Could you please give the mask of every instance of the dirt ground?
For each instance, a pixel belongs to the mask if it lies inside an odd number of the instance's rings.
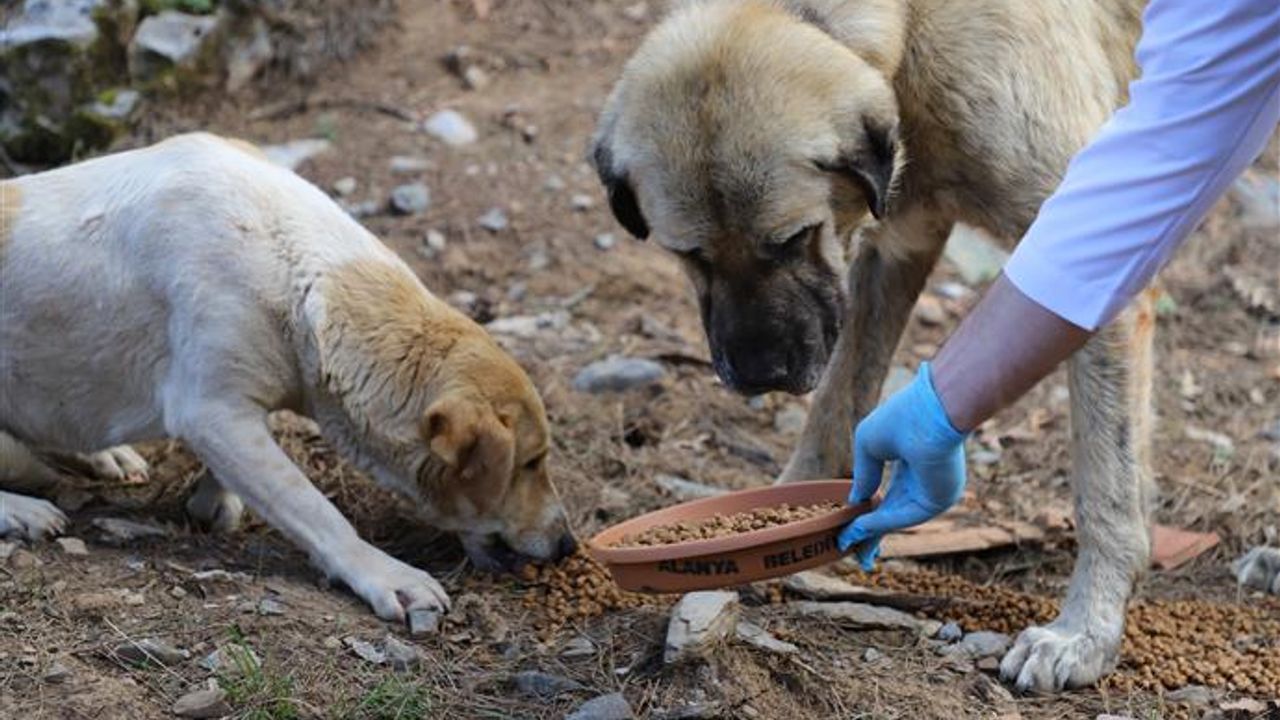
[[[212,536],[191,528],[180,508],[202,468],[174,442],[147,446],[153,481],[133,488],[72,481],[59,501],[77,509],[70,534],[90,541],[88,556],[70,556],[49,543],[28,548],[36,563],[0,565],[0,718],[170,718],[174,699],[213,676],[229,691],[237,716],[255,718],[562,717],[588,697],[620,690],[641,717],[679,717],[674,709],[701,704],[705,717],[800,718],[1195,716],[1201,711],[1148,690],[1088,689],[1049,698],[1010,698],[981,670],[951,667],[909,633],[848,631],[745,593],[745,616],[801,647],[788,657],[730,643],[702,664],[669,669],[661,660],[669,601],[585,620],[539,636],[540,608],[525,608],[520,580],[482,576],[471,569],[454,541],[416,525],[405,510],[344,464],[299,421],[283,418],[282,442],[368,538],[433,572],[468,611],[433,637],[411,640],[424,652],[421,667],[403,674],[361,660],[342,643],[349,637],[373,641],[404,631],[380,622],[343,589],[325,588],[302,554],[258,521],[233,536]],[[334,146],[298,169],[323,189],[348,176],[358,183],[348,202],[385,201],[393,186],[419,179],[431,188],[431,208],[421,216],[372,215],[363,222],[411,263],[431,290],[459,304],[479,320],[564,311],[567,325],[504,342],[537,381],[554,426],[553,473],[580,534],[674,501],[653,480],[660,472],[732,489],[768,483],[780,469],[795,436],[774,426],[777,411],[804,401],[780,395],[746,400],[726,390],[712,374],[693,299],[675,263],[651,244],[632,241],[612,220],[584,156],[595,116],[623,62],[657,12],[655,3],[601,0],[457,2],[402,2],[399,23],[372,49],[306,88],[267,81],[241,97],[192,99],[163,106],[123,146],[141,145],[182,130],[206,129],[267,144],[307,137],[327,137]],[[1228,198],[1166,272],[1159,319],[1154,466],[1163,492],[1158,521],[1222,534],[1222,545],[1176,571],[1152,573],[1138,591],[1143,601],[1200,598],[1280,616],[1280,603],[1236,589],[1229,562],[1253,545],[1280,542],[1280,446],[1260,433],[1280,419],[1279,238],[1242,223],[1237,202]],[[1066,377],[1060,372],[981,430],[973,449],[993,451],[987,464],[973,464],[965,510],[991,520],[1033,521],[1048,508],[1069,512]],[[1074,547],[1067,541],[932,561],[927,567],[981,584],[1056,598],[1066,585]],[[614,395],[576,393],[568,382],[582,365],[614,353],[661,359],[668,375],[658,387]],[[450,148],[377,107],[390,107],[419,118],[446,107],[462,111],[481,131],[476,144]],[[932,354],[968,301],[946,301],[943,325],[913,321],[897,357],[908,368]],[[90,519],[101,515],[159,522],[170,534],[113,548],[100,542]],[[190,659],[136,668],[111,650],[129,638],[159,638],[188,653]],[[545,699],[518,692],[511,675],[535,669],[577,681],[582,687]],[[484,88],[468,91],[442,58],[466,44],[491,79]],[[198,660],[227,645],[251,648],[261,663],[209,672]],[[494,206],[508,214],[510,227],[491,233],[476,221]],[[392,156],[426,157],[422,172],[393,175]],[[565,658],[562,650],[586,637],[595,651]],[[444,250],[424,249],[428,230],[444,233]],[[958,280],[954,268],[944,264],[930,287]],[[1231,447],[1206,441],[1202,429],[1226,435]],[[1259,168],[1275,173],[1275,144]],[[601,250],[592,240],[607,232],[617,241]],[[574,209],[577,194],[590,197],[591,207]]]

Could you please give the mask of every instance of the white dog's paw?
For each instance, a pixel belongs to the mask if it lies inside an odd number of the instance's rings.
[[[223,533],[230,533],[239,529],[244,510],[244,504],[239,496],[226,490],[210,475],[206,475],[200,482],[185,504],[188,514],[198,522],[213,531]]]
[[[1012,649],[1005,655],[1000,666],[1001,677],[1007,682],[1013,682],[1019,692],[1047,693],[1090,685],[1112,670],[1116,660],[1119,641],[1108,642],[1085,633],[1058,628],[1052,624],[1044,627],[1030,627],[1020,634]]]
[[[1280,596],[1280,548],[1260,546],[1254,548],[1232,564],[1238,582],[1241,586],[1259,589]]]
[[[61,534],[66,527],[67,519],[61,510],[46,500],[0,491],[0,536],[18,536],[33,541],[49,536]]]
[[[147,482],[149,478],[149,465],[137,452],[127,445],[120,445],[80,456],[83,461],[88,464],[95,476],[100,479],[122,482],[129,484],[139,484]]]
[[[446,611],[450,608],[450,600],[444,588],[428,573],[371,548],[374,554],[352,564],[350,573],[344,573],[344,580],[351,589],[371,606],[377,616],[385,620],[403,622],[408,612],[420,609]]]

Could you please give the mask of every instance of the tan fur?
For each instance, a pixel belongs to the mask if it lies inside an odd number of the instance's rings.
[[[4,250],[8,243],[13,231],[13,227],[19,216],[22,205],[22,195],[20,187],[15,182],[3,181],[0,185],[0,259],[2,259]]]

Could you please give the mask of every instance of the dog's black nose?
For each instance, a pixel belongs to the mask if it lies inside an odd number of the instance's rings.
[[[571,555],[577,550],[578,544],[577,540],[572,533],[567,532],[560,537],[557,546],[557,553],[555,559],[559,559]]]

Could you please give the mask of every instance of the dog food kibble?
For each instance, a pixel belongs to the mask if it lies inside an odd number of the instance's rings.
[[[653,598],[624,591],[615,584],[605,567],[592,558],[580,547],[574,554],[563,559],[558,564],[526,565],[521,578],[532,586],[525,592],[523,603],[526,608],[542,610],[545,614],[540,629],[545,633],[573,620],[598,616],[607,611],[633,608],[654,602]]]
[[[1224,604],[1191,600],[1134,602],[1129,607],[1121,659],[1117,671],[1102,680],[1103,687],[1121,691],[1175,689],[1196,684],[1266,697],[1280,696],[1280,604],[1268,599],[1257,605]],[[1014,635],[1027,626],[1047,623],[1057,616],[1057,601],[1005,588],[979,585],[963,578],[924,570],[864,573],[853,569],[850,581],[907,593],[957,599],[957,603],[929,613],[936,619],[956,621],[966,630],[991,630]]]
[[[844,507],[840,502],[825,502],[811,505],[795,506],[785,504],[777,506],[760,508],[728,515],[717,514],[708,518],[680,522],[652,527],[635,535],[624,536],[617,546],[656,546],[721,537],[755,531],[809,519],[836,511]]]

